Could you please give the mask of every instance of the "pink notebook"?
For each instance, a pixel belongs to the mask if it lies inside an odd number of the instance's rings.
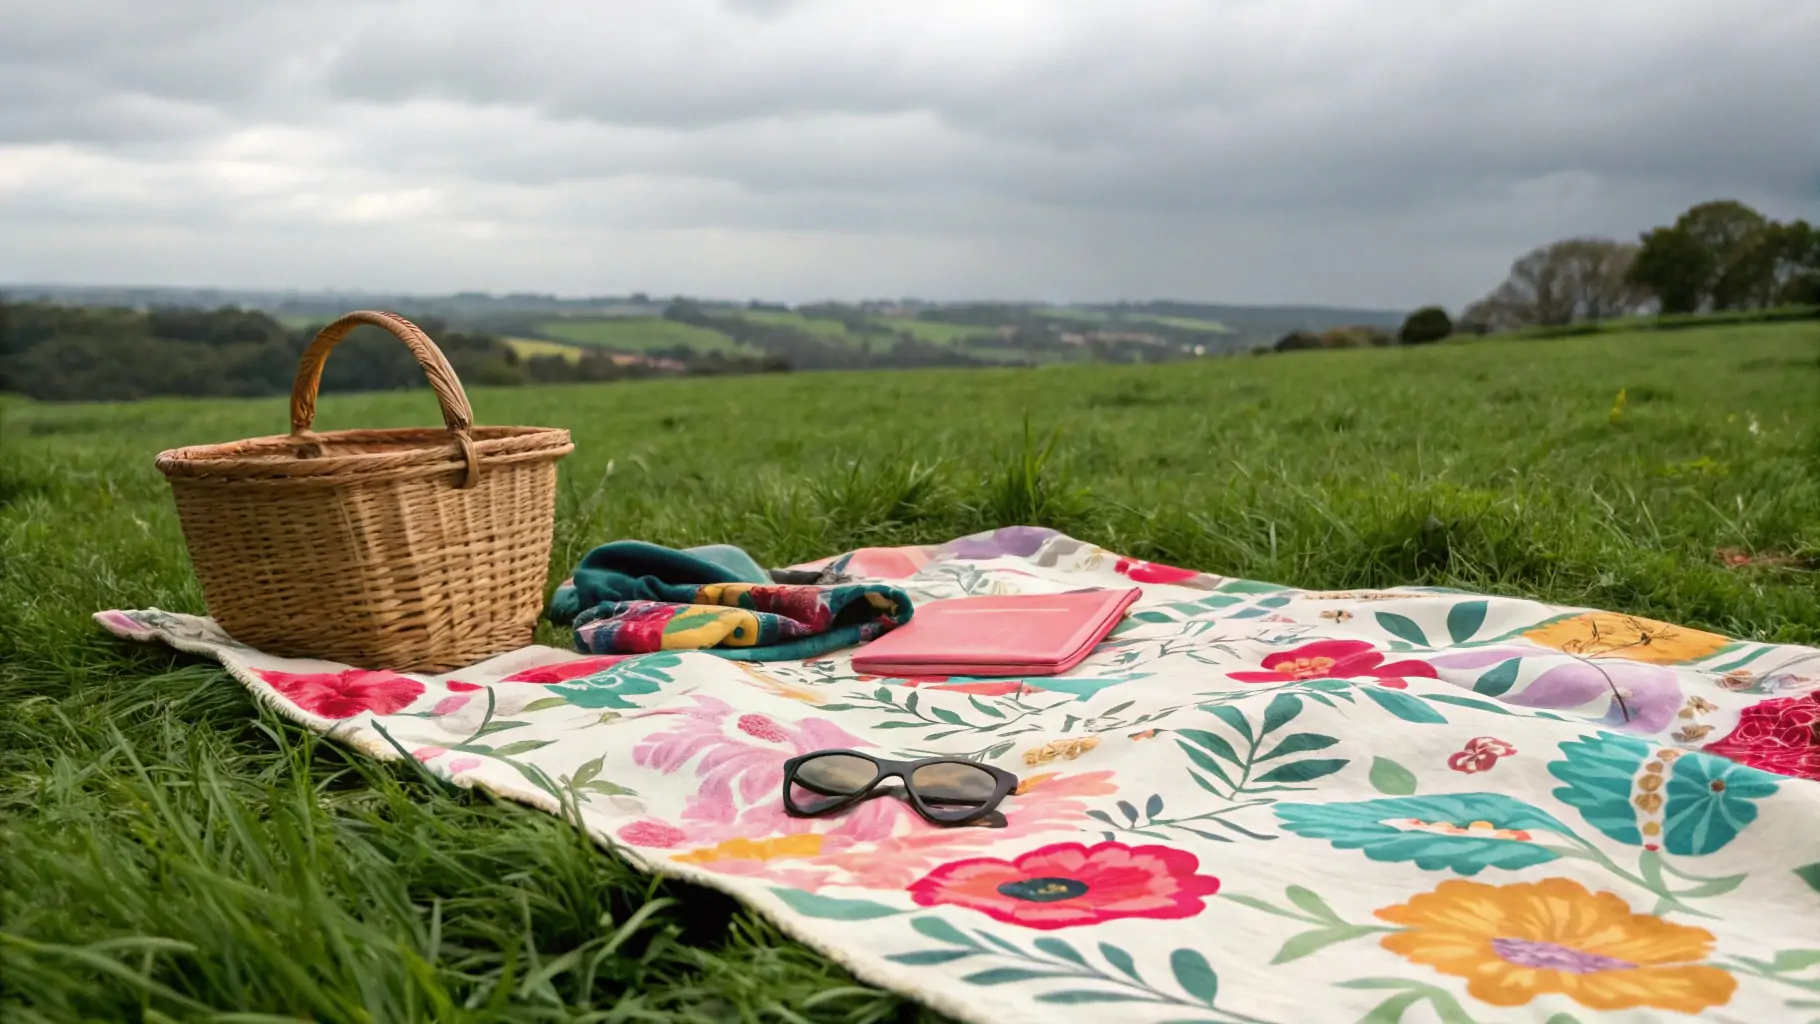
[[[1089,590],[1055,594],[988,596],[942,600],[916,606],[911,621],[863,646],[853,658],[853,668],[863,673],[886,676],[951,675],[982,676],[1036,676],[1061,674],[1081,661],[1117,624],[1142,592],[1138,588]]]

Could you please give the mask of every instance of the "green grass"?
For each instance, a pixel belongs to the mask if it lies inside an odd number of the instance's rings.
[[[816,337],[847,343],[857,344],[857,339],[848,332],[844,323],[834,319],[807,316],[799,312],[772,310],[740,310],[731,314],[753,322],[793,328]]]
[[[920,340],[938,344],[954,344],[966,338],[984,336],[996,336],[997,329],[992,327],[972,326],[922,320],[912,317],[890,316],[872,317],[873,322],[887,327],[894,331],[906,331]]]
[[[674,545],[728,540],[775,565],[867,544],[929,542],[1009,522],[1043,523],[1134,556],[1307,587],[1443,585],[1616,609],[1765,641],[1820,643],[1820,600],[1811,570],[1722,567],[1719,546],[1820,559],[1820,324],[1785,324],[1538,341],[1213,359],[1164,366],[780,376],[475,391],[482,422],[565,425],[579,448],[563,465],[553,575],[603,539],[633,537]],[[104,407],[4,405],[0,524],[0,1016],[12,1020],[162,1020],[279,1013],[322,1020],[893,1021],[917,1018],[716,896],[642,878],[553,818],[470,794],[448,797],[402,768],[369,763],[260,709],[220,671],[187,657],[107,639],[87,618],[98,607],[202,608],[153,454],[164,447],[276,432],[287,422],[283,401],[184,401]],[[328,396],[320,429],[435,423],[428,393]],[[1047,463],[1025,459],[1025,415],[1040,445],[1052,427],[1063,431]],[[863,415],[831,414],[827,395],[836,394]]]
[[[698,352],[750,353],[750,349],[718,331],[656,317],[614,317],[586,318],[578,317],[548,320],[537,324],[537,332],[554,341],[635,352],[686,345]]]
[[[1131,321],[1139,323],[1153,323],[1188,330],[1219,334],[1230,333],[1232,329],[1218,321],[1197,318],[1142,314],[1138,314],[1127,318]]]
[[[586,346],[531,338],[509,337],[504,340],[520,358],[528,359],[533,357],[556,355],[571,363],[578,362]]]

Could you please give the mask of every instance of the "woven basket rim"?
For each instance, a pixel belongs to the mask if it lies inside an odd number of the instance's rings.
[[[461,471],[467,464],[461,443],[443,427],[331,431],[302,437],[295,435],[272,435],[220,443],[188,446],[162,451],[156,458],[155,465],[168,478],[230,480],[360,481]],[[473,427],[472,446],[481,468],[525,461],[560,458],[575,450],[567,429],[529,426]],[[396,445],[396,450],[336,454],[306,455],[337,444]]]

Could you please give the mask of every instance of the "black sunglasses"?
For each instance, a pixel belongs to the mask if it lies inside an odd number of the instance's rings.
[[[901,778],[913,808],[924,818],[938,825],[1003,824],[1000,816],[992,815],[998,804],[1018,786],[1017,776],[996,767],[958,758],[934,757],[910,761],[887,760],[853,750],[826,750],[800,755],[785,762],[783,799],[787,813],[799,817],[817,816],[845,808],[870,795],[886,778]],[[991,814],[998,822],[981,822]]]

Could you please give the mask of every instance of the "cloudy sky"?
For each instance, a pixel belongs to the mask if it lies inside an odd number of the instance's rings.
[[[1630,237],[1704,198],[1738,197],[1782,218],[1820,213],[1820,0],[676,0],[348,3],[223,0],[0,0],[0,282],[673,294],[794,300],[897,296],[1093,300],[1142,297],[1395,306],[1474,299],[1526,248],[1573,233]]]

